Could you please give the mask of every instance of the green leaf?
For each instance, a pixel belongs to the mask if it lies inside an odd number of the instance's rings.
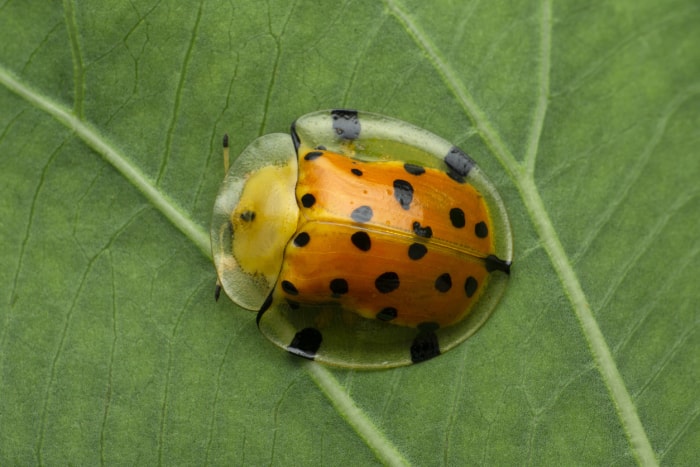
[[[0,281],[0,465],[73,464],[359,465],[376,463],[430,465],[694,464],[700,442],[700,348],[698,299],[700,210],[700,8],[696,1],[522,2],[506,6],[492,2],[415,1],[287,2],[110,2],[109,6],[65,2],[6,2],[0,9]],[[514,228],[515,260],[507,295],[485,327],[457,349],[424,364],[382,372],[340,372],[290,358],[265,341],[256,330],[254,317],[226,300],[213,301],[214,275],[206,232],[217,187],[222,178],[220,139],[228,131],[234,155],[260,134],[285,131],[297,116],[332,106],[358,108],[407,120],[456,143],[473,156],[501,191]]]

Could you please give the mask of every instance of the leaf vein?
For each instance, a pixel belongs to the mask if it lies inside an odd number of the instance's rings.
[[[231,98],[234,84],[236,81],[239,62],[239,54],[235,53],[236,61],[233,75],[229,81],[229,85],[223,107],[212,127],[209,148],[210,146],[209,155],[206,162],[206,167],[210,167],[212,154],[217,154],[221,159],[222,143],[223,133],[217,133],[220,123],[224,118],[231,104]],[[196,206],[200,198],[205,185],[204,182],[206,175],[206,171],[202,171],[197,184],[195,193],[192,204]],[[219,161],[220,167],[224,167],[220,159]]]
[[[282,56],[282,50],[281,37],[283,37],[297,3],[294,2],[286,18],[278,35],[273,32],[272,21],[270,17],[270,12],[272,8],[268,0],[268,30],[275,43],[275,56],[273,65],[266,91],[263,115],[260,122],[259,132],[259,136],[264,134],[268,116],[269,114],[270,103],[272,98],[272,93],[275,87],[279,72],[280,61]]]
[[[647,37],[659,34],[659,32],[676,26],[674,22],[687,20],[688,16],[698,12],[697,4],[692,7],[683,9],[671,9],[669,14],[663,18],[653,17],[653,24],[645,24],[640,26],[637,31],[617,41],[614,46],[607,49],[597,56],[595,60],[591,61],[588,67],[572,79],[568,86],[553,93],[556,96],[560,96],[574,93],[585,85],[588,79],[602,70],[606,64],[614,62],[616,57],[635,43]]]
[[[114,285],[116,283],[115,279],[112,254],[111,249],[116,239],[120,237],[123,232],[139,218],[146,209],[140,209],[129,218],[112,236],[104,248],[97,256],[98,258],[105,250],[108,256],[111,281],[112,331],[113,335],[110,347],[109,361],[107,371],[108,371],[107,386],[105,389],[105,398],[103,414],[100,430],[100,459],[101,465],[105,465],[105,441],[107,429],[107,421],[109,417],[109,410],[111,405],[112,395],[113,371],[118,339],[117,318],[116,291]]]
[[[687,327],[682,334],[675,339],[672,346],[661,359],[655,361],[653,367],[653,372],[639,389],[635,397],[637,399],[641,398],[649,387],[660,377],[667,365],[673,358],[685,345],[690,337],[696,333],[697,329],[694,327]]]
[[[58,29],[65,25],[65,19],[63,22],[59,21],[54,25],[37,45],[33,49],[29,54],[23,65],[21,72],[23,74],[25,73],[33,62],[35,57],[42,51],[47,43],[51,40],[53,35],[56,31]]]
[[[363,65],[363,61],[361,58],[367,55],[367,50],[369,50],[386,19],[385,15],[383,14],[370,33],[366,34],[362,47],[357,47],[356,50],[355,55],[358,59],[352,60],[353,64],[347,80],[345,80],[345,85],[341,101],[345,107],[354,107],[348,104],[350,91],[354,88],[360,70]],[[345,2],[344,6],[348,4]]]
[[[105,454],[105,442],[107,430],[107,422],[109,415],[112,398],[112,390],[114,366],[118,337],[117,320],[117,311],[115,288],[115,279],[113,259],[110,250],[109,255],[109,266],[111,277],[111,297],[112,319],[112,339],[109,354],[109,360],[107,368],[107,386],[105,392],[105,398],[103,414],[100,430],[100,461],[101,465],[106,465]]]
[[[200,287],[196,287],[190,294],[184,302],[173,327],[171,334],[168,339],[168,359],[162,398],[161,405],[161,410],[158,445],[158,465],[164,465],[163,459],[165,442],[165,427],[167,420],[168,413],[169,395],[173,368],[174,352],[173,347],[183,318],[188,312],[192,308],[191,303],[198,297],[200,292]]]
[[[71,0],[63,0],[63,5],[66,27],[71,49],[73,67],[74,95],[74,105],[73,112],[80,118],[84,117],[85,79],[85,70],[83,62],[79,39],[79,29],[75,13],[75,6]]]
[[[450,451],[450,441],[456,426],[457,426],[458,415],[459,402],[463,393],[461,390],[465,385],[464,383],[466,367],[465,365],[460,365],[459,370],[455,376],[455,383],[452,387],[453,393],[449,415],[446,421],[446,426],[444,432],[444,441],[443,464],[446,465],[450,465],[450,461],[449,457]]]
[[[217,375],[214,390],[214,398],[212,404],[212,409],[210,417],[209,430],[206,444],[204,466],[209,465],[209,459],[214,437],[214,431],[217,412],[217,407],[222,385],[222,377],[224,373],[224,368],[225,364],[228,360],[227,358],[237,335],[237,329],[230,338],[224,351],[217,371]]]
[[[51,166],[57,155],[66,143],[66,139],[64,139],[51,154],[43,168],[33,194],[29,209],[29,213],[19,250],[17,263],[8,300],[9,309],[12,310],[16,298],[19,280],[22,269],[28,243],[31,235],[30,235],[34,221],[37,203],[44,184],[47,177],[48,169]],[[12,313],[6,312],[4,318],[2,336],[0,339],[0,350],[5,347],[6,340]]]
[[[696,404],[693,409],[694,410],[689,411],[677,430],[670,439],[665,449],[663,449],[659,457],[662,461],[666,454],[670,452],[681,439],[683,434],[687,433],[688,431],[693,425],[700,415],[700,408],[696,398]]]
[[[156,185],[160,185],[161,180],[165,173],[171,153],[174,134],[177,120],[179,116],[179,109],[181,104],[184,87],[191,57],[196,41],[203,8],[203,0],[200,0],[199,6],[186,52],[184,57],[174,98],[174,102],[170,120],[166,134],[166,140],[163,148],[164,150],[161,160],[158,175],[156,179]]]
[[[663,275],[663,282],[658,285],[655,289],[654,298],[646,302],[644,307],[638,313],[639,317],[619,340],[617,344],[614,348],[614,353],[617,354],[623,350],[633,339],[639,329],[642,325],[654,312],[659,301],[672,287],[678,283],[679,278],[682,278],[686,273],[686,268],[690,265],[696,263],[698,254],[700,254],[700,248],[697,248],[689,254],[685,255],[682,259],[673,269],[672,273]]]
[[[550,86],[551,56],[552,5],[551,0],[544,0],[541,19],[539,60],[540,64],[539,75],[539,86],[536,105],[533,117],[533,121],[527,143],[524,164],[530,176],[534,176],[535,164],[548,106]]]
[[[641,259],[643,255],[649,251],[654,244],[655,240],[662,234],[674,215],[684,206],[688,203],[693,202],[700,195],[700,190],[696,190],[692,195],[681,197],[660,217],[656,221],[652,228],[646,230],[644,237],[641,238],[641,242],[633,248],[633,254],[629,256],[627,261],[621,268],[621,272],[615,275],[615,278],[609,281],[609,286],[598,307],[600,309],[604,309],[610,302],[621,285],[633,269],[634,265]]]
[[[109,240],[88,262],[82,274],[79,282],[66,313],[58,342],[49,370],[49,375],[43,399],[43,405],[41,411],[39,433],[35,449],[38,464],[43,466],[43,458],[42,453],[48,416],[49,407],[49,403],[56,378],[56,374],[58,363],[63,353],[67,336],[77,304],[79,298],[95,263],[109,248],[133,220],[137,216],[134,216],[120,228],[113,233]]]

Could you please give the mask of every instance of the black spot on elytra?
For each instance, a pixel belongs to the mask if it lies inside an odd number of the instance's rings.
[[[311,151],[313,152],[308,152],[304,157],[305,160],[308,161],[312,161],[322,156],[323,154],[322,152],[318,151]]]
[[[367,222],[372,219],[373,213],[371,207],[364,205],[355,209],[351,214],[351,218],[355,221],[361,223]]]
[[[298,290],[291,282],[284,280],[281,282],[281,286],[284,291],[285,292],[290,295],[298,295]]]
[[[358,138],[360,134],[361,128],[360,122],[358,116],[358,112],[354,110],[347,110],[339,109],[331,111],[331,115],[333,120],[333,130],[339,137],[348,140],[353,140]]]
[[[414,340],[410,348],[411,358],[413,363],[419,363],[433,358],[440,355],[440,350],[437,336],[434,331],[426,330],[421,330]]]
[[[316,200],[314,195],[307,193],[308,194],[304,194],[301,198],[301,201],[302,205],[306,208],[310,208],[315,204]]]
[[[478,287],[478,283],[476,279],[474,277],[470,276],[466,279],[465,283],[464,288],[467,297],[472,297],[476,291]]]
[[[293,242],[295,246],[299,247],[303,247],[307,245],[310,241],[310,237],[308,233],[306,232],[300,232],[295,238]]]
[[[394,192],[394,196],[404,210],[410,209],[410,205],[413,199],[414,190],[411,184],[403,179],[398,179],[393,181]]]
[[[421,166],[413,164],[408,163],[404,163],[404,168],[409,174],[417,176],[421,175],[425,173],[425,169]]]
[[[321,345],[323,339],[320,331],[314,328],[309,327],[301,330],[296,333],[292,341],[287,348],[287,351],[295,355],[305,358],[313,360]]]
[[[451,277],[449,273],[444,273],[438,277],[435,281],[434,285],[436,290],[443,293],[447,292],[451,289],[452,285]]]
[[[447,175],[453,180],[460,184],[462,184],[466,183],[466,180],[455,172],[451,170],[447,170]]]
[[[450,220],[452,224],[455,228],[462,228],[466,225],[465,215],[463,210],[459,208],[452,208],[449,214]]]
[[[427,252],[427,248],[422,244],[418,243],[414,243],[409,246],[408,251],[408,255],[410,259],[414,260],[418,260],[424,257]]]
[[[490,255],[485,258],[485,266],[488,272],[501,271],[507,274],[511,274],[510,273],[511,262],[503,260],[494,255]]]
[[[356,168],[352,168],[351,171],[354,175],[358,176],[362,176],[363,174],[363,172],[361,170]]]
[[[385,322],[390,321],[396,318],[397,316],[397,309],[393,307],[384,307],[376,316],[377,319]]]
[[[376,278],[375,282],[375,286],[377,290],[381,293],[389,293],[397,289],[400,284],[400,280],[398,274],[394,272],[385,272]]]
[[[359,231],[354,233],[351,237],[351,241],[353,245],[362,251],[369,251],[371,247],[371,240],[369,236],[365,231]]]
[[[432,236],[432,230],[430,226],[426,226],[424,227],[417,221],[415,221],[412,226],[413,228],[414,233],[418,236],[425,238],[431,238]]]
[[[330,289],[333,294],[337,298],[339,296],[347,293],[349,289],[348,284],[346,280],[341,278],[335,278],[330,283]]]
[[[478,238],[486,238],[488,235],[488,228],[485,222],[480,222],[475,225],[475,233]]]
[[[450,171],[453,175],[462,179],[466,178],[473,167],[476,165],[473,159],[456,146],[453,146],[446,155],[444,160]]]

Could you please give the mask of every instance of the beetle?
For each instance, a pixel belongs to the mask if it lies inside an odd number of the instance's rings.
[[[456,346],[475,332],[491,314],[508,281],[512,260],[512,235],[506,211],[498,192],[469,155],[454,145],[424,129],[396,119],[372,113],[340,109],[312,112],[297,119],[291,126],[291,134],[272,133],[254,140],[238,157],[227,172],[216,199],[211,228],[212,251],[220,286],[237,305],[257,312],[257,326],[270,341],[293,354],[335,366],[368,369],[393,367],[426,361]]]

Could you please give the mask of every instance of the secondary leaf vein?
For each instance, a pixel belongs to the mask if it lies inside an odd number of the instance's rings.
[[[78,29],[74,6],[71,0],[64,0],[63,5],[66,27],[71,47],[72,60],[73,66],[74,96],[74,106],[73,111],[78,117],[83,118],[84,114],[85,73],[80,46]]]
[[[203,0],[200,3],[187,50],[184,57],[183,62],[175,95],[173,110],[171,116],[171,120],[168,126],[161,163],[158,175],[156,179],[156,184],[159,185],[166,170],[172,147],[172,142],[177,120],[179,115],[179,110],[182,98],[182,94],[185,84],[189,64],[196,40],[203,9]]]
[[[528,139],[524,163],[526,170],[530,176],[534,176],[535,163],[538,152],[540,139],[542,135],[549,99],[550,86],[551,54],[552,5],[551,0],[545,0],[543,4],[541,22],[539,60],[540,64],[539,75],[539,86],[536,106],[533,117],[533,121]]]
[[[615,214],[629,195],[632,188],[641,177],[644,169],[648,165],[651,158],[662,139],[670,120],[685,102],[700,94],[700,83],[680,91],[668,104],[661,115],[655,128],[644,149],[631,166],[627,165],[625,177],[617,183],[617,194],[608,200],[604,210],[595,216],[594,223],[588,231],[588,233],[579,244],[580,248],[573,256],[573,262],[577,263],[586,253],[605,225],[613,219]]]

